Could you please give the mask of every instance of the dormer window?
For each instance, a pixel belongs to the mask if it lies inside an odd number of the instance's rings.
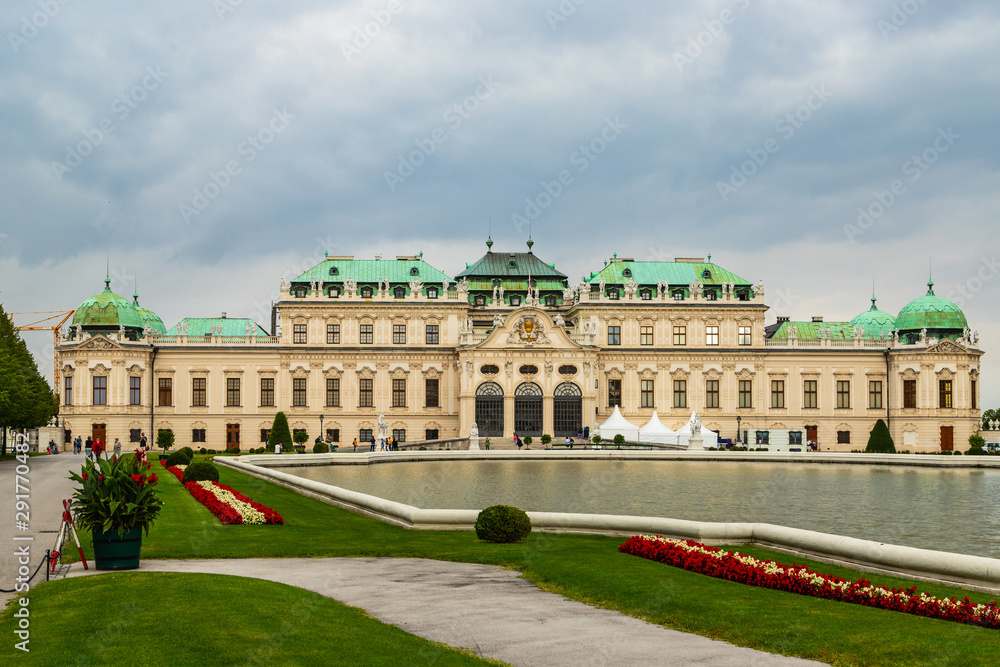
[[[553,308],[557,305],[556,301],[556,297],[552,295],[545,297],[545,303],[546,307]]]
[[[613,289],[608,290],[608,291],[607,295],[609,299],[614,300],[618,300],[619,296],[619,293],[617,289],[611,288]]]
[[[365,286],[361,288],[361,298],[372,298],[373,292],[373,288],[369,286]]]
[[[517,265],[516,260],[512,259],[511,258],[508,262],[508,268],[515,269],[517,268]]]
[[[521,297],[518,295],[512,295],[509,299],[509,304],[513,307],[520,306],[521,302]]]
[[[411,276],[415,276],[419,275],[419,269],[416,267],[412,267],[410,270],[410,274]]]
[[[717,300],[717,293],[713,290],[706,290],[705,292],[705,296],[706,300],[711,301]]]
[[[406,295],[405,292],[405,288],[399,286],[394,289],[394,299],[404,299]]]
[[[632,272],[630,268],[625,268],[622,273],[624,277],[630,277],[632,276]]]
[[[430,299],[438,299],[438,288],[432,287],[427,289],[427,297]]]
[[[749,299],[749,292],[745,290],[742,290],[737,292],[737,299],[741,301],[748,301]]]
[[[711,272],[709,269],[705,269],[702,273],[702,278],[706,280],[712,279],[711,278]]]
[[[294,289],[294,294],[296,298],[305,298],[307,289],[303,287],[298,287]]]
[[[674,291],[673,290],[672,295],[674,299],[679,301],[684,299],[684,291],[679,289]]]
[[[640,296],[642,300],[651,300],[651,290],[647,289],[643,289],[640,293]]]
[[[329,271],[329,275],[339,275],[339,271],[338,267],[331,267]]]
[[[335,287],[331,287],[328,291],[328,294],[330,298],[338,298],[340,292],[339,288]]]
[[[485,297],[482,295],[476,295],[474,298],[474,305],[477,306],[484,306],[485,304]]]

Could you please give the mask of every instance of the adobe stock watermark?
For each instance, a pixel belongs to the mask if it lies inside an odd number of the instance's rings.
[[[448,128],[437,127],[426,137],[414,140],[416,148],[408,153],[399,155],[397,167],[394,171],[384,171],[384,177],[390,192],[395,192],[396,188],[404,182],[437,151],[438,147],[449,139],[450,133],[458,130],[503,84],[495,82],[492,75],[479,77],[479,84],[472,94],[460,101],[449,106],[442,115],[443,122],[447,124]]]
[[[144,74],[136,85],[125,91],[110,104],[111,116],[104,117],[93,127],[82,131],[83,139],[73,145],[67,145],[64,161],[54,161],[51,168],[61,181],[64,175],[70,173],[82,164],[84,160],[114,132],[119,123],[123,121],[146,100],[153,91],[157,89],[168,76],[159,65],[146,67]]]
[[[545,11],[545,17],[552,31],[555,32],[560,24],[565,22],[576,12],[578,7],[584,4],[587,0],[561,0],[555,9],[549,9]]]
[[[731,172],[727,181],[719,180],[716,184],[717,190],[723,202],[739,191],[769,160],[771,156],[778,152],[782,146],[782,141],[787,142],[812,118],[814,113],[820,110],[834,94],[824,84],[812,86],[805,102],[792,111],[787,113],[775,123],[775,129],[782,139],[770,137],[764,141],[760,147],[746,149],[749,158],[738,164],[731,164]]]
[[[864,233],[886,214],[889,209],[909,190],[903,179],[896,179],[891,182],[886,190],[876,190],[870,203],[857,209],[858,216],[855,222],[845,224],[843,228],[849,242],[854,243],[856,238]],[[938,128],[937,135],[930,144],[919,154],[915,154],[901,165],[901,171],[910,183],[915,183],[936,163],[944,153],[948,152],[961,136],[948,125],[948,129]]]
[[[275,109],[268,123],[239,143],[235,149],[237,154],[245,159],[234,158],[229,160],[217,171],[210,171],[206,182],[200,187],[195,187],[190,203],[185,202],[179,203],[179,211],[184,223],[189,224],[193,216],[199,215],[232,183],[232,179],[243,172],[244,166],[253,162],[276,138],[280,134],[286,130],[294,115],[283,109]]]
[[[348,64],[364,50],[390,25],[394,17],[402,11],[403,7],[401,0],[389,0],[384,9],[373,10],[371,13],[372,19],[361,26],[354,26],[352,30],[353,36],[349,42],[341,42],[339,46]]]
[[[8,40],[14,53],[18,54],[22,47],[26,45],[62,11],[63,6],[67,5],[72,0],[38,0],[37,5],[39,11],[21,17],[20,29],[16,32],[8,32]]]
[[[220,22],[224,22],[226,18],[227,14],[234,12],[236,8],[243,4],[243,0],[213,0],[212,5]]]
[[[704,20],[702,24],[705,29],[688,38],[686,47],[673,55],[673,61],[679,72],[683,73],[685,67],[691,65],[722,37],[725,32],[727,26],[733,24],[738,16],[732,9],[727,8],[720,11],[716,18]],[[735,7],[738,12],[742,12],[749,8],[752,0],[734,0]]]
[[[528,224],[540,217],[543,211],[549,208],[575,180],[573,173],[569,168],[560,171],[552,181],[542,181],[540,191],[533,197],[526,197],[523,215],[514,212],[510,219],[520,234]],[[613,119],[607,118],[601,131],[590,142],[581,145],[569,155],[569,162],[578,174],[582,174],[607,150],[609,146],[618,140],[628,125],[622,122],[618,115]]]
[[[907,24],[912,16],[916,14],[928,0],[903,0],[903,2],[893,4],[892,9],[888,18],[878,20],[876,26],[884,39],[888,39],[889,35],[897,32]]]
[[[994,279],[1000,272],[1000,263],[997,259],[997,255],[993,253],[992,257],[981,256],[980,264],[976,272],[965,281],[954,286],[946,297],[961,308],[970,302],[982,291],[986,284]]]

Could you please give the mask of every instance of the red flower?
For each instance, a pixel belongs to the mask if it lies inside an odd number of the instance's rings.
[[[88,478],[88,477],[86,472],[83,472],[82,474],[82,478],[85,482]]]

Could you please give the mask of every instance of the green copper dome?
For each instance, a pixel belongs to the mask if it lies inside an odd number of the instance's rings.
[[[115,293],[110,290],[110,279],[106,279],[104,291],[87,299],[77,307],[71,325],[74,329],[78,324],[91,333],[115,333],[120,326],[125,326],[126,330],[141,331],[144,324],[135,307],[125,298]]]
[[[943,333],[960,333],[968,327],[967,319],[959,307],[948,299],[935,295],[933,291],[933,282],[929,281],[927,294],[910,302],[900,311],[896,319],[896,329],[902,332],[917,332],[925,328],[931,334]]]
[[[879,309],[876,306],[876,300],[874,295],[871,300],[872,304],[870,309],[859,314],[850,321],[851,327],[863,327],[865,337],[884,338],[891,338],[895,327],[896,319],[889,313]]]
[[[154,334],[165,335],[167,330],[161,318],[152,311],[141,306],[138,302],[138,296],[136,292],[133,295],[133,306],[139,316],[144,328],[148,324]]]

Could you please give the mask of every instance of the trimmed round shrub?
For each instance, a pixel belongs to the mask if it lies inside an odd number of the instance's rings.
[[[624,435],[619,433],[615,435],[613,440],[614,444],[619,445],[621,445],[625,443],[625,439]]]
[[[237,446],[232,446],[234,447],[229,447],[224,451],[228,454],[240,454],[241,449]]]
[[[178,452],[184,452],[190,460],[194,458],[194,451],[191,447],[187,446],[179,449]]]
[[[494,505],[483,510],[479,513],[475,526],[477,537],[482,541],[494,543],[517,543],[531,533],[531,522],[526,513],[518,508],[504,505]]]
[[[183,484],[194,481],[219,481],[219,474],[217,468],[211,463],[207,461],[196,461],[187,467],[184,472],[182,479]]]
[[[184,451],[178,451],[170,454],[165,461],[167,467],[179,465],[186,465],[190,464],[191,460]]]
[[[330,449],[326,443],[315,443],[313,449],[313,453],[329,453]]]
[[[207,454],[207,450],[205,447],[201,447],[203,448],[200,448],[199,453],[203,455]]]

